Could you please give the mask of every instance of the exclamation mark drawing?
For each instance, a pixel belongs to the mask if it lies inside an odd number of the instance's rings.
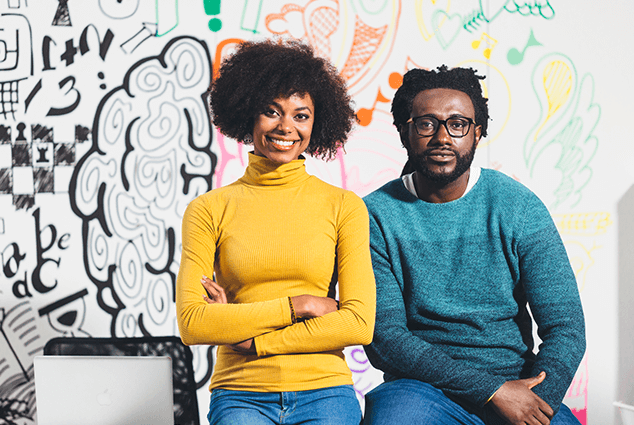
[[[203,0],[203,3],[206,16],[207,15],[215,16],[220,14],[220,8],[221,0]],[[213,18],[209,20],[208,26],[210,30],[214,32],[218,32],[222,27],[222,21],[217,18]]]

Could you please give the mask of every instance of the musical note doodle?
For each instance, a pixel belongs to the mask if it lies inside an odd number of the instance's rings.
[[[368,109],[369,108],[360,108],[357,113],[357,117],[361,126],[367,126],[371,123],[374,111],[378,102],[385,103],[390,103],[390,99],[386,98],[381,92],[380,87],[372,107]],[[401,74],[395,72],[390,75],[388,81],[389,84],[392,89],[398,89],[402,84],[402,80],[403,78]]]
[[[477,50],[484,41],[486,47],[483,50],[483,55],[486,59],[490,59],[492,51],[495,47],[497,45],[498,41],[489,36],[488,34],[483,32],[479,40],[476,40],[471,43],[472,49]]]
[[[378,89],[377,95],[373,104],[372,108],[368,109],[369,108],[361,108],[357,113],[357,117],[361,126],[367,126],[371,123],[374,110],[378,102],[387,103],[391,101],[382,94],[380,89]]]
[[[536,39],[532,30],[532,28],[528,40],[525,46],[521,52],[516,48],[511,48],[507,54],[507,58],[508,62],[512,65],[517,65],[523,61],[526,50],[530,47],[535,46],[542,46],[542,44]]]

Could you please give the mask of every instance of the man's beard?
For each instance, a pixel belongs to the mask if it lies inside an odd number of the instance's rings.
[[[408,161],[416,172],[431,182],[441,185],[445,185],[454,182],[468,170],[473,162],[476,148],[475,139],[472,147],[465,153],[461,156],[456,150],[450,149],[455,154],[456,160],[455,168],[449,173],[441,173],[432,171],[427,165],[425,158],[431,149],[429,149],[423,153],[410,156]],[[438,150],[436,147],[432,150]]]

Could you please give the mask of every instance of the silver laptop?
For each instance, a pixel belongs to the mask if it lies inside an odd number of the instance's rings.
[[[150,424],[155,425],[174,424],[172,378],[172,363],[169,357],[81,356],[36,356],[34,362],[37,418],[39,425],[97,425]]]

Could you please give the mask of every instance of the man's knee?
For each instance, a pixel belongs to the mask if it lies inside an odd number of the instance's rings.
[[[466,424],[483,425],[480,419],[464,410],[461,406],[452,401],[439,390],[428,384],[414,380],[404,379],[381,384],[365,396],[365,414],[364,425],[376,425],[388,423],[395,423],[401,425],[418,424],[423,423],[431,425],[443,425]]]
[[[557,414],[553,418],[550,425],[581,425],[578,419],[574,415],[570,409],[565,405],[561,404],[560,408]]]

